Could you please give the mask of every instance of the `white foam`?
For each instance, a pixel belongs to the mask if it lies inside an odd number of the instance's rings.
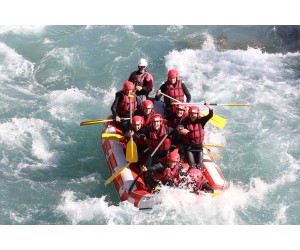
[[[279,207],[277,212],[275,222],[274,220],[274,225],[279,225],[286,224],[287,220],[287,216],[286,214],[287,210],[289,207],[289,206],[281,204]]]
[[[25,59],[20,55],[13,49],[9,47],[5,44],[1,42],[0,43],[0,56],[1,54],[4,56],[4,60],[0,62],[0,80],[4,81],[10,81],[17,77],[22,77],[27,78],[34,79],[33,75],[34,65],[29,61]]]
[[[184,26],[180,25],[172,25],[167,27],[167,32],[175,33],[181,30],[181,28],[182,30]]]
[[[54,58],[58,61],[57,62],[65,66],[71,66],[74,61],[76,60],[76,56],[75,53],[72,48],[55,48],[48,52],[47,51],[46,57],[50,58]]]
[[[58,211],[64,213],[71,222],[73,224],[77,224],[81,222],[92,221],[99,217],[99,221],[108,221],[116,216],[115,214],[116,210],[113,206],[109,208],[108,204],[109,203],[105,202],[106,197],[104,196],[100,198],[87,198],[83,200],[80,200],[76,197],[74,192],[70,191],[64,191],[61,199],[60,203],[57,208]]]
[[[99,173],[96,172],[96,173],[91,174],[87,176],[84,176],[80,178],[74,179],[71,180],[71,183],[76,183],[80,184],[81,183],[86,184],[95,183],[99,182]]]
[[[50,149],[50,143],[58,142],[58,143],[63,141],[60,138],[61,132],[56,129],[53,129],[50,124],[40,119],[28,118],[12,118],[10,121],[0,124],[0,143],[5,146],[24,155],[27,154],[31,154],[30,158],[34,159],[36,158],[44,164],[52,164],[56,157],[56,151]],[[24,157],[24,161],[19,163],[21,167],[31,165],[26,162],[26,157]],[[65,137],[63,144],[67,142]],[[28,163],[33,162],[31,159]]]
[[[85,113],[79,111],[82,104],[86,105],[88,104],[90,105],[97,101],[89,96],[86,92],[79,89],[75,87],[70,88],[65,90],[57,90],[53,91],[49,94],[46,95],[46,99],[48,99],[48,110],[52,117],[56,119],[66,121],[79,120]]]

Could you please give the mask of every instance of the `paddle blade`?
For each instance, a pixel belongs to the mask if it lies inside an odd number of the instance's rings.
[[[117,134],[107,133],[103,133],[102,135],[102,139],[111,140],[123,140],[124,138],[124,136]]]
[[[222,157],[219,155],[217,155],[207,154],[206,153],[203,155],[207,155],[217,159],[221,159]]]
[[[224,192],[218,192],[214,191],[216,192],[210,194],[212,198],[213,197],[222,196],[220,195]]]
[[[132,138],[131,138],[129,142],[127,143],[126,150],[126,160],[129,162],[137,162],[138,160],[138,156],[136,143],[134,142]]]
[[[116,178],[126,167],[130,165],[130,162],[126,164],[115,173],[109,178],[105,181],[106,186],[108,184]]]
[[[209,122],[219,128],[223,128],[226,124],[226,119],[222,117],[215,114],[214,114],[212,118],[207,122]],[[200,113],[205,116],[209,113],[207,112],[202,112]]]
[[[80,123],[80,126],[83,126],[96,124],[103,123],[111,120],[86,120],[88,121],[84,121]]]

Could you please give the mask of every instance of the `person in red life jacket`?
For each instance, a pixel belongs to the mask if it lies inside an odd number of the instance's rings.
[[[139,115],[143,117],[144,121],[144,126],[149,126],[147,125],[151,124],[151,118],[154,113],[154,106],[152,101],[150,100],[144,100],[140,109],[135,112],[136,115]]]
[[[128,129],[130,124],[130,120],[121,120],[121,118],[129,118],[130,116],[130,103],[131,101],[132,115],[136,109],[140,108],[141,104],[141,102],[139,98],[135,95],[134,90],[134,85],[132,82],[128,81],[123,84],[123,88],[122,90],[117,92],[115,98],[115,99],[111,107],[112,114],[113,118],[114,119],[120,124],[121,128],[124,132]],[[132,96],[131,98],[129,97]]]
[[[172,138],[177,135],[177,131],[171,128],[164,124],[164,120],[162,116],[159,114],[153,114],[151,120],[151,125],[144,130],[145,135],[147,139],[147,143],[149,148],[149,153],[152,153],[154,150],[162,140],[165,135],[168,134],[167,138],[166,138],[157,150],[153,157],[151,159],[149,163],[151,166],[151,163],[156,161],[157,160],[165,157],[169,154],[172,142]]]
[[[157,91],[156,93],[155,100],[159,101],[162,95],[161,93],[163,93],[179,101],[180,102],[185,102],[185,98],[186,96],[186,101],[188,104],[191,100],[191,96],[186,86],[182,81],[178,79],[178,71],[174,69],[172,69],[168,71],[168,77],[167,81],[164,82]],[[166,110],[165,114],[167,115],[170,113],[172,106],[172,102],[174,102],[175,101],[165,96],[164,97],[164,101],[166,105]]]
[[[214,193],[214,191],[210,186],[208,183],[207,179],[206,179],[201,170],[194,168],[193,169],[189,169],[187,173],[187,179],[186,188],[197,194],[200,194],[200,191],[203,191],[209,193]]]
[[[128,81],[134,82],[136,95],[140,97],[142,102],[143,101],[149,98],[149,94],[152,90],[153,89],[154,81],[152,75],[148,72],[147,71],[148,63],[146,59],[142,58],[141,58],[138,63],[138,70],[131,73],[128,79]]]
[[[177,127],[183,120],[187,115],[187,108],[186,104],[180,103],[173,105],[172,112],[167,116],[164,118],[167,120],[167,124],[168,126],[173,128],[174,129],[178,128]]]
[[[209,111],[208,115],[201,117],[200,114],[200,110],[198,106],[190,106],[188,113],[188,115],[177,128],[180,134],[184,135],[183,144],[184,154],[189,164],[190,168],[194,168],[196,163],[196,168],[200,169],[202,168],[203,154],[204,130],[204,126],[213,116],[213,111],[212,107],[209,102],[206,102],[206,106],[208,107]]]
[[[186,104],[182,104],[181,103],[177,104],[174,104],[173,107],[173,112],[171,113],[166,117],[167,123],[168,126],[174,128],[172,129],[176,129],[178,125],[180,125],[184,119],[187,115],[187,108]],[[175,146],[179,148],[179,152],[181,160],[179,161],[184,162],[184,151],[182,147],[184,135],[180,134],[177,135],[177,136],[173,138],[173,142],[172,146]]]
[[[145,141],[147,139],[146,138],[142,130],[142,129],[144,122],[143,117],[136,115],[132,117],[132,129],[127,130],[124,135],[124,137],[126,140],[130,140],[131,136],[133,140],[136,143],[138,156],[138,162],[146,161],[145,160],[143,156],[145,155],[144,152],[148,147]],[[135,164],[138,165],[140,164]]]
[[[145,179],[146,183],[150,186],[151,189],[155,189],[157,190],[160,184],[169,186],[174,187],[180,187],[180,183],[184,180],[186,179],[186,173],[184,172],[182,167],[180,163],[180,156],[177,149],[175,149],[167,156],[167,160],[161,161],[158,162],[148,167],[142,164],[141,171],[145,172]]]

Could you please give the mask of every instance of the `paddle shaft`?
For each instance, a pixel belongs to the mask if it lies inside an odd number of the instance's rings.
[[[226,147],[221,145],[207,144],[203,144],[203,146],[208,147],[222,148],[224,148]]]
[[[147,165],[153,156],[164,141],[167,138],[169,134],[166,134],[155,149],[154,150],[148,158],[145,164],[147,167]],[[132,191],[133,187],[137,181],[139,177],[140,177],[143,172],[141,170],[140,172],[134,180],[128,190],[128,193],[129,195]]]
[[[224,104],[210,103],[210,105],[215,106],[252,106],[255,104]],[[206,105],[206,103],[203,104]]]
[[[101,119],[97,120],[87,120],[80,123],[80,126],[92,125],[95,124],[107,122],[111,121],[115,121],[115,119]],[[131,118],[121,118],[121,120],[128,120]]]
[[[231,103],[210,103],[210,105],[215,106],[236,106],[240,107],[245,106],[253,106],[254,104],[247,103],[247,104]],[[202,104],[206,105],[206,101],[205,103]],[[189,104],[194,104],[192,103],[191,103]]]
[[[210,105],[215,106],[254,106],[254,104],[224,104],[210,103]],[[199,105],[200,103],[201,102],[197,103],[184,103],[189,106],[194,105]],[[172,100],[176,101],[178,103],[179,101],[172,98]],[[206,103],[203,103],[203,105],[206,105]],[[170,98],[172,97],[166,96]]]
[[[130,125],[132,125],[132,104],[131,99],[133,96],[132,95],[128,95],[129,99],[130,109]]]
[[[216,126],[220,128],[223,128],[224,127],[226,123],[226,119],[222,117],[215,114],[214,114],[212,118],[207,121],[209,122]],[[178,103],[183,103],[163,93],[160,93],[163,95],[173,100]],[[193,105],[190,103],[185,103],[185,104],[189,105]],[[201,114],[203,113],[202,111]]]
[[[125,168],[131,164],[131,162],[130,162],[126,164],[122,167],[109,178],[105,181],[105,185],[109,184],[112,180],[114,180]]]
[[[177,100],[174,98],[161,92],[161,94],[176,102],[181,103],[179,100]]]

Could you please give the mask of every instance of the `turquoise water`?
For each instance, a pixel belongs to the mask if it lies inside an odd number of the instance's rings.
[[[0,26],[0,197],[0,225],[71,225],[75,224],[92,225],[250,225],[299,225],[300,198],[299,179],[300,138],[299,134],[300,114],[300,79],[299,27],[284,26],[155,26]],[[225,145],[225,149],[212,149],[213,154],[222,156],[217,162],[231,187],[222,197],[199,200],[193,196],[180,193],[170,195],[167,189],[162,191],[163,203],[151,210],[140,211],[128,203],[120,203],[113,184],[105,186],[104,181],[110,176],[105,161],[100,142],[101,124],[82,127],[78,125],[83,120],[105,119],[110,112],[115,93],[127,79],[130,73],[137,68],[137,60],[142,57],[148,58],[149,69],[155,80],[155,91],[165,79],[168,69],[177,68],[181,77],[192,93],[192,102],[202,102],[206,100],[218,103],[254,103],[255,107],[215,107],[213,112],[227,119],[227,125],[221,130],[210,124],[206,126],[206,143]]]

